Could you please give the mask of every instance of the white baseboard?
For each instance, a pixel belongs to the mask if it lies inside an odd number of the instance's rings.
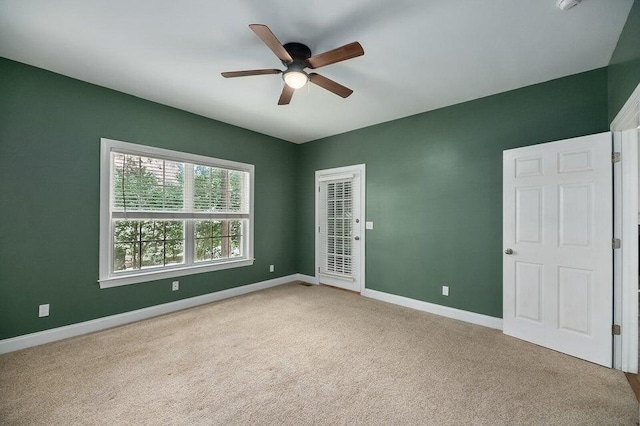
[[[315,277],[303,274],[297,273],[299,274],[295,274],[297,280],[300,281],[306,282],[306,283],[318,285],[319,281],[317,277]]]
[[[422,311],[475,324],[495,329],[502,330],[502,319],[472,312],[462,310],[404,297],[369,289],[365,289],[362,294],[367,297],[378,300]]]
[[[299,273],[286,276],[198,296],[132,311],[70,325],[7,339],[0,340],[0,354],[11,352],[93,332],[185,309],[204,304],[276,286],[298,280],[304,280],[298,277]]]
[[[302,274],[294,274],[282,277],[207,294],[101,318],[7,339],[0,340],[0,354],[11,352],[60,340],[110,328],[181,310],[216,301],[257,291],[295,281],[301,281],[313,284],[319,284],[317,277]],[[363,295],[370,298],[471,323],[502,330],[502,319],[430,303],[365,288]]]

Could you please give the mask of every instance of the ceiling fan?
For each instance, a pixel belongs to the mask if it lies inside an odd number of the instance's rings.
[[[295,89],[301,88],[309,81],[343,98],[347,97],[352,94],[352,90],[330,79],[313,72],[309,73],[305,72],[305,68],[315,69],[363,55],[364,51],[361,45],[356,41],[320,54],[312,56],[309,48],[301,43],[293,42],[282,45],[273,33],[266,25],[258,24],[250,24],[250,29],[270,48],[286,67],[284,71],[277,69],[262,69],[241,71],[223,72],[222,76],[226,78],[271,74],[282,74],[285,84],[277,105],[284,105],[289,104]]]

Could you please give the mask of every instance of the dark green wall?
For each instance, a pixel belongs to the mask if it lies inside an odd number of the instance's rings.
[[[640,82],[640,0],[636,0],[630,12],[609,64],[609,73],[608,77],[609,85],[609,121],[612,121]]]
[[[361,163],[366,163],[366,219],[374,221],[374,229],[366,233],[366,287],[372,289],[502,318],[502,150],[600,132],[607,131],[607,70],[599,69],[580,74],[413,116],[304,144],[300,147],[299,186],[300,215],[298,219],[298,271],[314,276],[314,174],[316,170]],[[443,284],[450,285],[450,297],[440,296]]]
[[[0,339],[38,331],[295,273],[295,231],[291,225],[296,219],[295,186],[297,146],[293,144],[8,60],[0,59]],[[250,267],[180,277],[180,291],[171,292],[170,279],[102,290],[98,288],[99,188],[99,150],[101,137],[154,146],[254,164],[256,176],[255,193],[255,265]],[[51,303],[51,315],[46,318],[36,318],[40,303]],[[268,273],[268,264],[275,264],[277,273]]]
[[[350,132],[299,146],[63,76],[0,58],[0,339],[79,322],[299,272],[314,275],[314,170],[360,163],[367,164],[367,220],[375,220],[375,229],[367,234],[367,287],[395,294],[501,318],[502,150],[607,130],[607,69],[601,69]],[[99,138],[103,137],[256,164],[256,264],[251,267],[181,277],[181,291],[170,292],[170,279],[103,290],[98,289]],[[51,316],[37,319],[37,305],[51,303]],[[443,283],[452,287],[448,299],[439,294]],[[268,264],[276,264],[276,274],[268,273]]]

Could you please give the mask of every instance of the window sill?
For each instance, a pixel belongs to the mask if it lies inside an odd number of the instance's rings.
[[[144,272],[127,275],[120,275],[98,280],[101,289],[152,281],[189,275],[208,272],[247,266],[252,266],[255,259],[240,259],[212,264],[184,267],[178,267],[166,270],[149,272]]]

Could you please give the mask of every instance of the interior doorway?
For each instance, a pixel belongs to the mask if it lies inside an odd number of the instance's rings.
[[[365,237],[364,229],[365,207],[365,164],[316,171],[316,277],[320,284],[326,284],[361,293],[364,291]]]

